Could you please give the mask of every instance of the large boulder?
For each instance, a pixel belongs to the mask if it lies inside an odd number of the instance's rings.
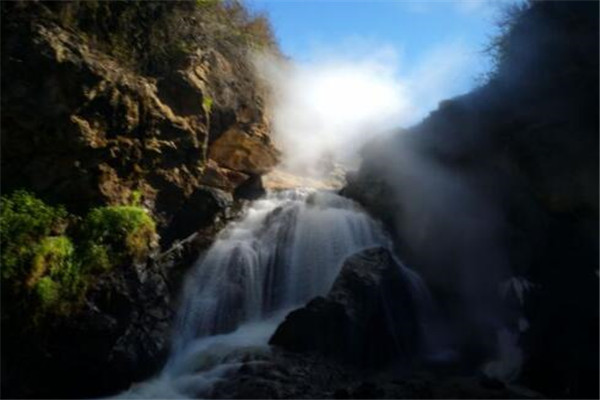
[[[346,260],[329,294],[325,297],[318,297],[312,300],[304,307],[290,313],[276,331],[270,340],[270,344],[295,352],[315,351],[339,360],[363,367],[376,367],[390,364],[398,361],[405,363],[413,359],[421,350],[419,303],[414,285],[418,284],[405,268],[397,263],[386,248],[371,248],[356,254]]]

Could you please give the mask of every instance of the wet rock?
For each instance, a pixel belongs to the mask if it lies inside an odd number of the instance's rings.
[[[304,307],[289,314],[270,339],[270,344],[295,352],[315,351],[342,361],[366,367],[376,367],[399,361],[408,364],[420,350],[417,306],[409,280],[387,250],[382,248],[373,248],[356,254],[346,260],[329,294],[325,298],[319,297],[312,300]]]

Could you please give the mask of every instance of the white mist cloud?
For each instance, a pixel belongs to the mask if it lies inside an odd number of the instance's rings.
[[[460,84],[458,77],[470,61],[466,48],[459,43],[445,44],[431,50],[420,60],[412,60],[410,69],[401,62],[401,52],[393,46],[379,44],[367,39],[353,38],[334,49],[316,46],[310,61],[300,63],[286,62],[264,55],[257,57],[256,64],[259,72],[271,86],[274,92],[273,117],[274,136],[284,155],[284,167],[298,174],[314,175],[321,172],[322,167],[332,161],[351,164],[355,161],[357,152],[364,144],[395,127],[406,126],[418,122],[443,99],[455,94]]]

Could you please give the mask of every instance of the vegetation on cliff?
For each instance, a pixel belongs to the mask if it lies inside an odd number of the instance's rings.
[[[59,207],[50,206],[26,191],[18,191],[0,198],[0,233],[3,298],[9,301],[4,303],[3,318],[19,325],[31,327],[53,317],[68,316],[80,307],[87,289],[100,274],[114,267],[128,268],[130,263],[142,261],[156,246],[156,236],[155,223],[144,209],[136,206],[102,207],[92,209],[82,222]]]
[[[250,53],[258,48],[278,53],[265,17],[250,12],[237,1],[182,2],[106,1],[24,2],[2,3],[2,77],[2,154],[3,188],[6,193],[23,187],[56,204],[63,204],[70,212],[82,216],[93,206],[127,204],[134,192],[155,217],[163,247],[210,224],[221,208],[217,205],[221,191],[234,195],[236,188],[253,182],[277,163],[278,153],[270,138],[266,104],[267,90],[255,75]],[[178,227],[189,224],[185,215],[199,203],[191,197],[200,197],[206,211],[196,213],[195,227],[181,231]],[[238,154],[236,163],[225,163],[221,155]],[[31,109],[36,109],[36,118],[31,118]]]
[[[100,49],[137,72],[147,75],[161,75],[179,67],[185,58],[201,47],[210,47],[238,56],[242,55],[240,51],[249,48],[265,48],[276,49],[275,39],[269,23],[264,15],[251,12],[238,0],[163,1],[150,2],[139,0],[117,2],[92,0],[77,1],[46,2],[41,4],[30,4],[26,1],[18,2],[13,6],[21,12],[32,11],[41,18],[55,22],[64,28],[85,35],[91,46]]]

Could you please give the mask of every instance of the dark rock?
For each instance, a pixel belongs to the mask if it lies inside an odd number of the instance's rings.
[[[347,259],[327,298],[318,297],[312,300],[304,307],[290,313],[271,338],[269,343],[294,352],[315,351],[342,361],[366,367],[377,367],[395,362],[408,363],[420,352],[419,325],[416,300],[409,279],[392,257],[388,250],[381,248],[374,248],[359,253]]]
[[[515,315],[524,314],[531,328],[521,337],[525,358],[520,382],[551,397],[598,397],[598,217],[598,130],[598,2],[533,2],[515,21],[503,44],[505,53],[494,78],[485,85],[465,95],[444,102],[421,123],[405,131],[373,143],[363,151],[363,162],[359,172],[350,176],[343,193],[355,199],[391,229],[401,257],[423,277],[437,302],[465,366],[473,370],[495,354],[494,335],[498,325],[517,325]],[[525,278],[537,288],[524,296],[524,307],[499,298],[497,286],[511,275]]]
[[[235,189],[234,196],[238,198],[250,200],[255,200],[265,195],[266,191],[263,185],[262,179],[260,175],[251,175],[249,179],[244,182]]]
[[[228,193],[219,189],[208,187],[198,187],[189,197],[171,198],[166,198],[160,194],[157,203],[167,202],[170,204],[167,208],[171,216],[168,223],[168,228],[165,229],[161,237],[161,243],[164,247],[168,247],[177,239],[188,237],[195,232],[214,224],[216,217],[225,218],[230,209],[233,207],[233,197]]]
[[[347,389],[341,388],[343,389],[337,389],[334,393],[333,398],[336,399],[348,399],[350,398],[350,394]]]
[[[3,387],[3,397],[52,397],[65,398],[106,395],[126,389],[130,383],[148,378],[159,370],[168,353],[170,328],[173,312],[167,283],[159,266],[149,262],[146,266],[121,266],[112,273],[100,277],[89,291],[84,308],[65,318],[48,322],[34,330],[16,331],[17,326],[3,327],[3,358],[10,367],[2,372],[11,383]]]
[[[363,382],[354,390],[352,394],[352,398],[357,399],[372,399],[383,398],[386,392],[380,388],[375,384],[371,382]]]

